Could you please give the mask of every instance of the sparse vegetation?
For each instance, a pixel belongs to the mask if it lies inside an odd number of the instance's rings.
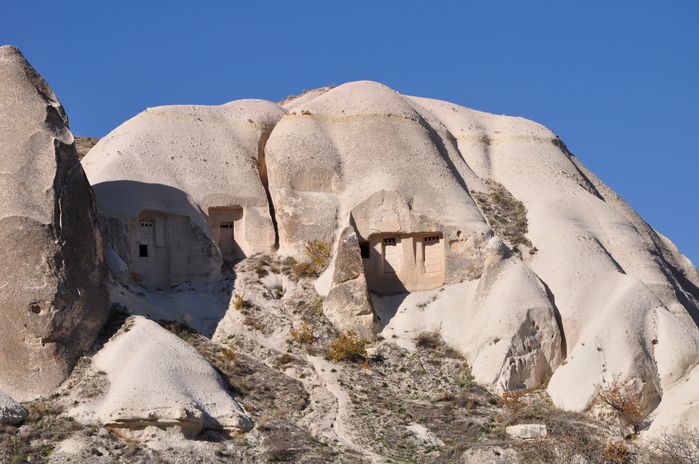
[[[79,160],[83,159],[91,149],[93,147],[98,143],[100,139],[93,137],[75,136],[75,145],[78,155]]]
[[[486,180],[485,184],[490,189],[489,193],[483,193],[471,191],[472,196],[476,199],[476,203],[492,228],[496,236],[500,237],[513,251],[521,257],[520,246],[530,247],[530,252],[534,249],[530,241],[525,235],[528,231],[527,211],[523,203],[515,199],[509,191],[501,184],[491,180]]]
[[[318,276],[328,266],[332,252],[332,246],[330,243],[320,240],[310,240],[305,243],[305,252],[307,260],[304,262],[294,265],[293,270],[299,276]]]
[[[304,321],[300,325],[299,329],[291,329],[290,333],[293,339],[298,343],[303,344],[307,344],[312,343],[315,339],[314,329],[313,326]]]
[[[699,464],[699,429],[680,428],[674,432],[662,431],[656,439],[651,440],[646,451],[647,455],[647,462],[658,464]]]
[[[243,298],[245,297],[238,294],[234,294],[233,301],[233,308],[237,310],[238,311],[242,311],[247,308],[249,307],[249,303]]]
[[[506,392],[501,395],[500,401],[502,405],[507,411],[511,416],[516,416],[524,407],[526,405],[524,397],[524,390],[518,390],[514,391]]]
[[[281,101],[277,102],[278,105],[283,105],[289,103],[294,100],[304,95],[309,92],[316,91],[321,91],[326,92],[335,88],[334,84],[329,86],[313,89],[303,90],[301,94],[297,95],[288,95],[287,98]]]
[[[366,346],[369,342],[365,339],[359,339],[358,335],[353,329],[344,334],[339,334],[336,340],[331,343],[328,355],[333,361],[338,362],[344,361],[353,362],[360,362],[365,360],[367,355]]]
[[[425,348],[436,349],[441,345],[441,340],[437,332],[423,332],[418,335],[415,341],[416,347],[421,348]]]
[[[476,384],[467,362],[434,331],[425,331],[414,338],[416,350],[401,349],[390,337],[370,344],[353,332],[338,334],[322,313],[322,301],[309,281],[296,278],[288,267],[293,261],[267,256],[258,256],[230,265],[230,275],[237,275],[237,285],[225,284],[223,292],[230,296],[233,324],[209,339],[184,322],[162,321],[162,325],[194,347],[219,371],[225,385],[256,422],[255,432],[230,436],[211,430],[200,436],[197,447],[210,442],[206,462],[360,462],[368,456],[308,429],[308,424],[342,420],[342,428],[356,447],[380,456],[387,462],[436,463],[462,462],[462,454],[474,447],[488,447],[496,452],[510,452],[513,460],[522,464],[551,463],[621,464],[626,463],[699,463],[699,433],[667,434],[647,447],[638,441],[620,441],[616,435],[616,417],[598,422],[587,415],[566,413],[555,408],[543,389],[513,391],[498,397]],[[69,437],[79,433],[89,444],[82,457],[73,457],[71,462],[160,462],[190,462],[175,450],[152,451],[121,440],[100,427],[75,424],[76,429],[59,435]],[[22,442],[33,419],[19,427],[0,427],[0,462],[44,462],[60,440],[57,433],[44,428],[39,435]],[[110,389],[106,374],[94,370],[88,355],[79,361],[67,387],[82,399],[98,399]],[[549,436],[532,440],[514,440],[505,434],[506,425],[546,424]],[[45,423],[73,422],[59,411],[74,404],[60,395],[46,401]],[[119,330],[126,331],[132,320],[124,309],[114,304],[108,334],[101,335],[102,343]],[[246,328],[284,333],[276,349]],[[267,270],[279,266],[283,275],[258,282],[258,269]],[[347,399],[341,408],[323,382],[333,383]],[[429,430],[428,439],[412,429],[419,424]],[[325,356],[336,363],[330,366],[314,356]],[[12,446],[20,454],[6,454],[4,446]],[[619,381],[622,393],[631,382]],[[266,297],[268,307],[260,303]]]
[[[615,377],[612,381],[601,385],[594,385],[598,395],[595,400],[596,404],[610,407],[616,412],[619,426],[619,432],[620,436],[624,437],[623,425],[623,421],[634,425],[638,423],[642,417],[642,408],[640,403],[639,394],[635,391],[633,380]]]

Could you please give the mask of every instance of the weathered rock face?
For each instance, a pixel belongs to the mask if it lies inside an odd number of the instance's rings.
[[[104,281],[102,249],[98,231],[93,193],[79,162],[64,110],[48,85],[14,46],[2,46],[0,50],[0,388],[18,400],[22,400],[48,393],[67,377],[80,354],[92,341],[106,319],[109,306]]]
[[[324,313],[333,324],[341,330],[346,331],[352,330],[356,331],[360,338],[365,338],[370,341],[374,339],[374,332],[378,322],[368,290],[358,242],[356,233],[352,227],[347,227],[343,231],[338,242],[337,252],[334,270],[332,287],[323,304]]]
[[[97,144],[83,160],[87,175],[95,190],[105,239],[105,249],[114,253],[109,262],[115,273],[124,275],[124,265],[137,282],[149,288],[162,289],[185,282],[208,280],[218,274],[223,259],[241,258],[260,252],[268,253],[274,251],[276,236],[265,187],[266,179],[263,146],[272,128],[285,112],[275,104],[259,100],[241,100],[218,106],[170,106],[151,108],[124,123]]]
[[[319,239],[334,242],[342,229],[349,224],[355,224],[361,246],[365,247],[371,264],[379,256],[389,256],[387,268],[379,259],[380,271],[373,266],[366,272],[370,289],[395,293],[436,287],[465,278],[464,266],[455,266],[445,273],[451,255],[471,254],[471,248],[445,247],[445,243],[464,241],[474,234],[480,244],[492,234],[465,186],[478,190],[486,189],[482,182],[463,161],[443,124],[406,97],[378,83],[362,81],[346,84],[297,105],[277,123],[266,145],[266,155],[270,194],[276,211],[280,253],[299,253],[305,240]]]

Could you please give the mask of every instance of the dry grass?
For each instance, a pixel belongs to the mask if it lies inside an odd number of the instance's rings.
[[[304,95],[309,92],[317,90],[322,90],[326,92],[335,88],[334,84],[329,86],[313,89],[303,90],[301,94],[297,95],[288,95],[287,98],[281,101],[277,102],[278,105],[283,105],[289,103],[294,100]]]
[[[525,235],[528,231],[527,211],[522,202],[515,199],[512,195],[503,185],[488,179],[485,183],[491,191],[486,194],[473,191],[470,193],[475,197],[476,202],[495,234],[508,244],[515,253],[522,254],[517,246],[524,245],[531,248],[532,244]]]
[[[305,242],[305,247],[306,261],[301,263],[295,264],[293,268],[294,273],[300,277],[306,276],[317,277],[329,265],[332,252],[332,246],[330,243],[320,240],[311,240]]]
[[[235,309],[238,311],[242,311],[247,308],[249,307],[249,303],[243,298],[245,297],[238,294],[234,294],[232,306],[233,305],[234,310]]]
[[[419,348],[432,349],[436,349],[440,347],[441,343],[441,338],[437,332],[421,332],[415,340],[416,347]]]
[[[100,138],[78,136],[74,136],[76,149],[78,154],[78,157],[81,161],[89,151],[99,142]]]
[[[315,340],[314,327],[306,322],[305,321],[300,324],[300,327],[297,329],[293,329],[289,332],[295,342],[302,344],[307,344],[311,343]]]

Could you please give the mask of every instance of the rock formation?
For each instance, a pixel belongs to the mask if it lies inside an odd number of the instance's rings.
[[[103,425],[121,436],[137,439],[148,433],[150,429],[164,429],[168,434],[191,438],[197,436],[203,429],[225,431],[246,431],[254,427],[251,419],[228,393],[215,369],[192,347],[153,322],[138,316],[127,332],[118,333],[93,359],[94,368],[105,371],[110,384],[106,397],[96,405],[89,405],[77,408],[73,413],[82,415],[88,410],[95,414]]]
[[[596,385],[618,378],[633,379],[645,412],[670,418],[669,404],[682,404],[682,417],[697,421],[693,404],[679,399],[686,379],[694,386],[699,358],[699,272],[671,243],[648,226],[621,198],[587,170],[552,131],[528,120],[479,112],[446,102],[402,95],[380,84],[366,81],[313,91],[281,105],[245,100],[218,107],[166,107],[148,110],[117,129],[86,156],[86,170],[96,189],[98,206],[104,214],[107,251],[122,277],[128,270],[151,289],[214,276],[225,251],[240,248],[229,259],[278,248],[277,254],[300,256],[308,240],[321,240],[335,244],[334,264],[320,280],[326,315],[343,331],[353,327],[369,337],[377,319],[376,332],[407,347],[422,331],[436,332],[465,356],[477,380],[501,391],[538,386],[550,376],[548,390],[557,406],[578,412],[591,407]],[[508,201],[519,216],[508,217],[494,206]],[[239,216],[222,218],[219,208],[239,208]],[[232,237],[228,245],[222,239],[224,232]],[[186,240],[179,231],[192,231]],[[517,228],[500,227],[511,221]]]
[[[373,340],[376,327],[378,322],[367,286],[364,270],[356,233],[352,227],[348,226],[342,233],[338,242],[332,282],[332,287],[324,301],[324,313],[332,323],[342,331],[354,330],[362,338]]]
[[[13,399],[4,393],[0,391],[0,424],[16,424],[21,422],[27,415],[27,410]]]
[[[16,399],[23,400],[49,393],[67,377],[80,354],[92,341],[106,319],[109,304],[104,283],[102,248],[97,228],[95,204],[92,190],[79,163],[65,112],[52,90],[15,47],[4,46],[0,48],[0,264],[0,388]]]
[[[265,188],[266,180],[263,146],[275,122],[285,113],[277,105],[259,100],[245,100],[214,107],[189,105],[151,108],[124,123],[97,144],[82,161],[95,192],[102,221],[106,253],[111,268],[122,275],[125,267],[137,282],[151,289],[162,289],[185,282],[206,280],[216,276],[220,269],[222,258],[240,258],[261,252],[272,252],[275,245],[275,231]]]

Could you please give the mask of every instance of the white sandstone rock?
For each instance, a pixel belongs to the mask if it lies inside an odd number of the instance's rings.
[[[215,369],[193,348],[155,323],[142,317],[136,317],[128,332],[121,332],[114,336],[93,359],[93,367],[105,371],[111,385],[103,402],[96,406],[96,412],[102,424],[120,435],[132,438],[139,438],[148,433],[148,427],[164,428],[171,434],[192,438],[204,429],[248,431],[253,425],[250,418],[241,407],[228,393]]]
[[[505,430],[506,434],[514,438],[525,439],[543,438],[547,436],[547,426],[542,424],[521,424],[506,427]]]
[[[162,289],[188,281],[204,281],[216,276],[220,269],[222,257],[233,259],[273,250],[276,238],[265,187],[266,179],[263,146],[273,126],[285,112],[278,105],[260,100],[241,100],[218,106],[201,106],[187,105],[150,108],[120,126],[99,142],[82,161],[87,175],[95,190],[105,236],[105,246],[111,248],[127,265],[135,280],[148,288]]]

